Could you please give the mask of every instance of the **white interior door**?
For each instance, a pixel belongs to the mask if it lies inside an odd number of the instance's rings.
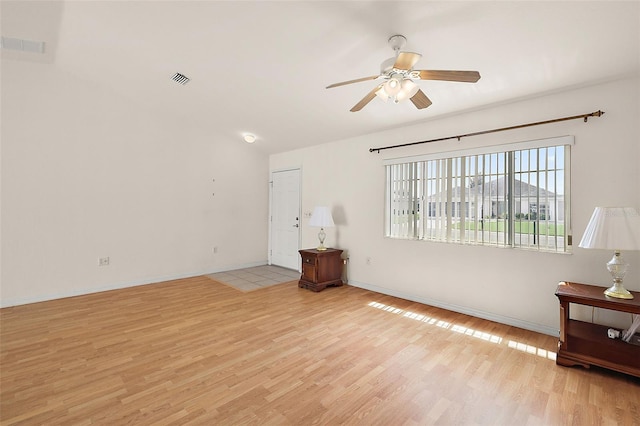
[[[291,170],[272,173],[272,184],[270,234],[271,238],[270,258],[272,264],[296,270],[300,270],[299,248],[300,234],[300,169]]]

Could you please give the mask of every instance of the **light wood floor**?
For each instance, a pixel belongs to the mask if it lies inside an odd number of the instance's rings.
[[[457,424],[554,425],[640,424],[640,380],[604,370],[560,367],[554,364],[555,338],[351,287],[329,288],[317,294],[297,287],[295,282],[244,293],[206,278],[199,277],[10,308],[0,309],[1,331],[0,423],[34,425],[135,424],[298,425],[321,424],[403,425]]]

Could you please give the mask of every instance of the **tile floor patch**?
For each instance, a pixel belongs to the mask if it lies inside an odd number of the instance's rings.
[[[208,277],[214,280],[237,289],[244,292],[251,291],[286,282],[297,280],[300,278],[300,273],[296,271],[272,265],[265,265],[256,267],[227,271],[206,275]]]

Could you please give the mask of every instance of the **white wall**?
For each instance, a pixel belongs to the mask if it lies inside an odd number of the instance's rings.
[[[7,306],[265,263],[267,258],[268,158],[240,140],[215,140],[199,129],[197,122],[189,122],[143,107],[108,90],[58,70],[54,65],[11,61],[2,61],[2,217],[0,305]],[[98,266],[98,258],[109,256],[110,266]]]
[[[554,290],[560,279],[604,285],[611,280],[604,267],[610,253],[576,247],[595,205],[640,205],[640,117],[638,77],[555,94],[291,152],[266,157],[238,140],[212,140],[195,124],[140,107],[130,100],[46,65],[3,60],[2,66],[0,307],[265,263],[267,250],[268,171],[302,167],[302,212],[310,212],[316,204],[331,204],[337,227],[328,230],[327,244],[349,251],[348,277],[352,284],[549,333],[557,331],[558,311]],[[572,216],[575,245],[572,255],[383,239],[384,158],[566,135],[575,135],[576,144],[572,151]],[[600,109],[606,111],[604,117],[566,122],[371,154],[368,148],[422,140],[590,112]],[[627,288],[640,290],[640,253],[625,253],[632,268],[625,281]],[[302,223],[302,247],[315,247],[317,230]],[[98,258],[110,256],[110,267],[98,267]]]
[[[300,166],[303,172],[302,212],[312,211],[314,205],[325,203],[332,206],[338,227],[329,230],[326,245],[349,250],[348,273],[350,284],[551,334],[558,331],[558,304],[554,292],[559,281],[563,280],[609,286],[610,277],[604,266],[612,254],[605,251],[579,249],[577,245],[594,208],[599,205],[640,207],[640,135],[639,78],[635,76],[613,82],[539,97],[510,104],[426,122],[420,124],[270,156],[270,170]],[[529,251],[415,241],[392,240],[383,237],[384,179],[383,159],[574,134],[576,143],[572,150],[572,213],[574,244],[574,254],[554,254]],[[606,111],[603,117],[589,119],[588,123],[576,120],[480,136],[373,153],[368,152],[369,148],[443,137],[593,112],[598,110]],[[625,281],[627,289],[640,290],[640,255],[636,252],[624,253],[632,268]],[[302,247],[313,247],[316,242],[316,229],[303,225]],[[597,312],[594,316],[606,316],[608,312]]]

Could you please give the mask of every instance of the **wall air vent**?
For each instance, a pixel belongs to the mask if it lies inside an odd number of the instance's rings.
[[[190,80],[187,76],[184,75],[179,73],[175,73],[172,78],[172,80],[182,85],[186,85]]]
[[[40,41],[33,41],[1,36],[1,47],[4,49],[21,51],[35,53],[44,54],[44,47],[45,43]]]

